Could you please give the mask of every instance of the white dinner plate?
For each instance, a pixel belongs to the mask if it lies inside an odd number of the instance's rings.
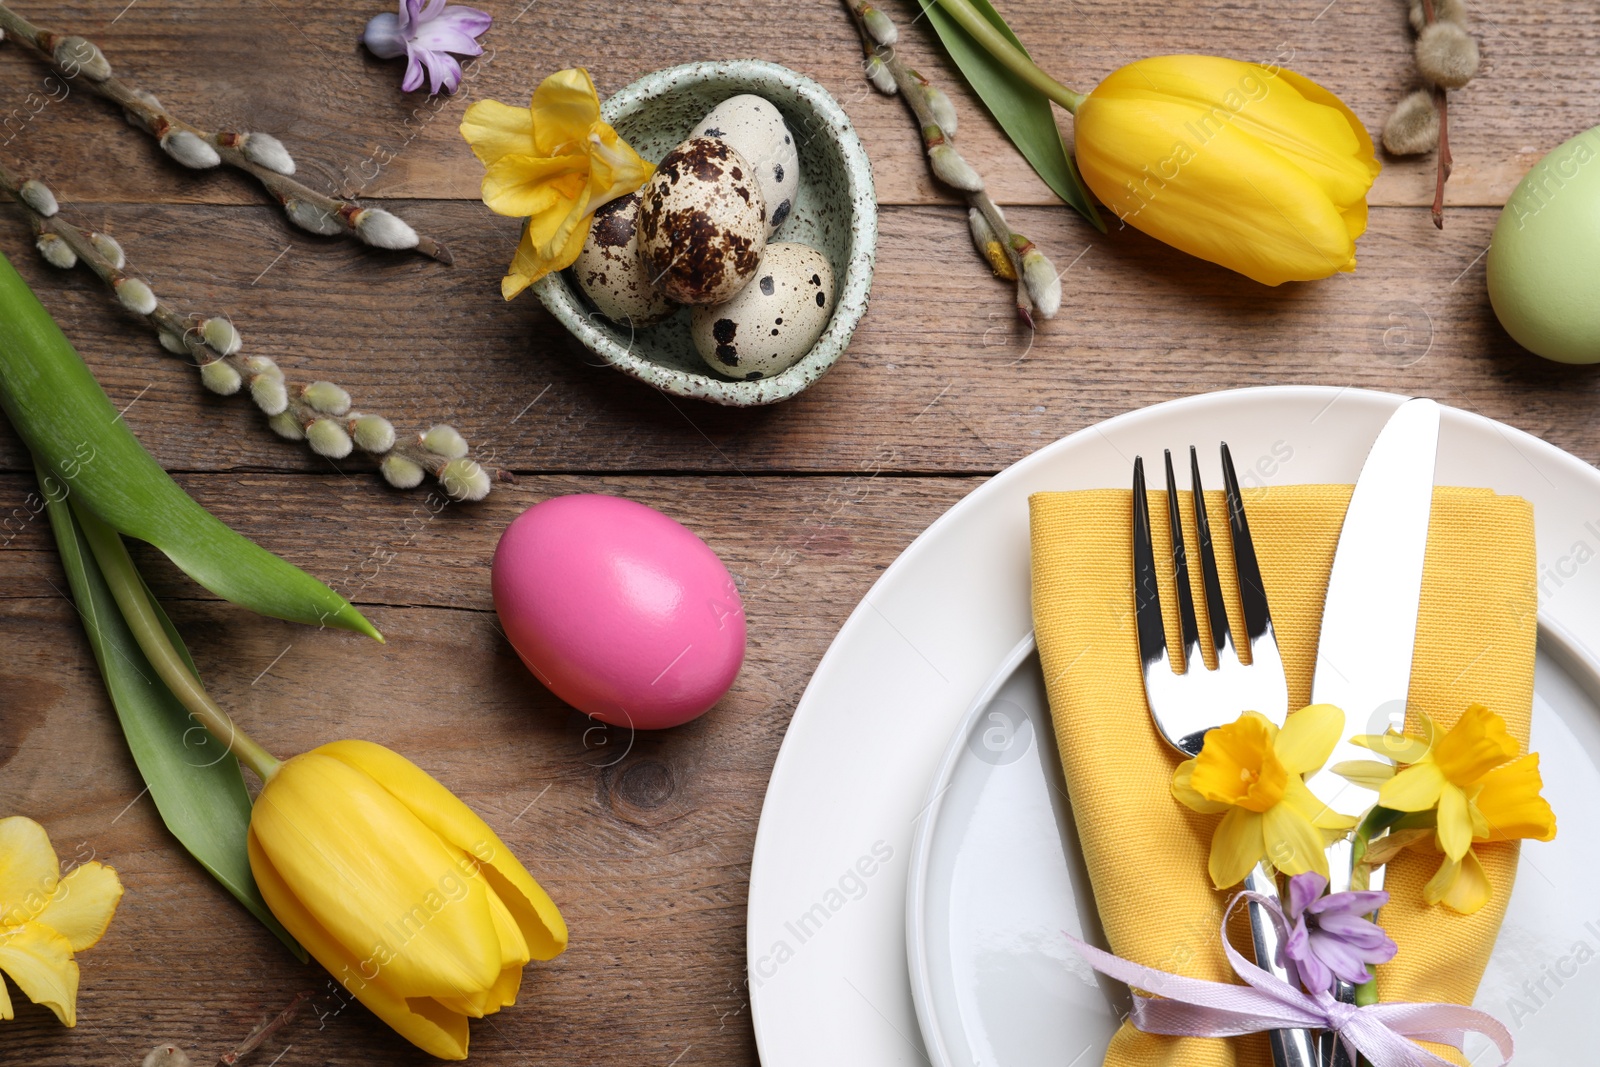
[[[925,801],[926,811],[912,845],[906,906],[908,964],[920,1031],[932,1067],[1062,1067],[1070,1063],[1097,1064],[1129,1006],[1126,988],[1097,975],[1064,941],[1063,930],[1105,947],[1065,793],[1041,669],[1031,633],[1005,658],[953,733]],[[1578,967],[1575,939],[1596,947],[1596,934],[1574,932],[1574,892],[1600,855],[1600,825],[1582,816],[1600,807],[1600,672],[1555,624],[1541,624],[1536,664],[1531,746],[1540,752],[1546,794],[1565,819],[1556,841],[1524,843],[1515,888],[1475,1005],[1515,1027],[1518,1059],[1531,1063],[1581,1062],[1590,1047],[1588,1021],[1600,990],[1600,968]],[[1549,998],[1519,988],[1567,955],[1560,986],[1545,978]],[[1465,1050],[1473,1062],[1490,1047],[1485,1040],[1470,1041]]]
[[[974,491],[926,530],[878,580],[841,629],[796,708],[769,783],[754,851],[747,921],[748,980],[753,1021],[764,1066],[926,1064],[907,972],[905,898],[912,843],[932,779],[951,734],[995,669],[1031,629],[1027,496],[1033,491],[1125,487],[1134,453],[1228,439],[1244,485],[1354,482],[1372,440],[1402,397],[1353,389],[1278,386],[1203,395],[1135,411],[1078,432],[1020,461]],[[1444,410],[1436,481],[1523,495],[1535,506],[1541,609],[1586,659],[1600,642],[1600,522],[1600,474],[1583,462],[1521,431],[1468,412]],[[1565,988],[1544,974],[1571,969],[1578,940],[1589,944],[1580,973],[1600,975],[1599,947],[1600,904],[1569,905],[1597,883],[1583,870],[1519,880],[1518,893],[1543,890],[1564,905],[1573,944],[1551,959],[1541,945],[1524,946],[1508,982],[1517,989],[1527,980],[1542,1012],[1565,997],[1593,1002],[1564,977]],[[1552,798],[1565,811],[1576,799]]]

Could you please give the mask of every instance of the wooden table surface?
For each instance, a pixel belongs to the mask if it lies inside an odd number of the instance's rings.
[[[270,748],[286,755],[340,736],[365,737],[407,753],[477,808],[555,896],[573,929],[568,953],[527,973],[522,1003],[472,1027],[472,1057],[483,1064],[726,1064],[756,1060],[743,962],[750,855],[767,779],[796,701],[834,633],[878,575],[929,522],[994,472],[1061,436],[1138,406],[1212,390],[1289,382],[1422,393],[1525,429],[1592,462],[1600,458],[1595,373],[1536,360],[1506,338],[1485,297],[1483,256],[1501,202],[1540,154],[1600,120],[1600,19],[1592,5],[1472,0],[1485,69],[1450,109],[1456,166],[1443,233],[1429,222],[1433,161],[1385,162],[1354,275],[1268,290],[1119,227],[1102,236],[1053,200],[956,80],[909,0],[888,0],[913,63],[948,88],[962,114],[962,143],[1016,223],[1067,270],[1064,312],[1030,338],[1012,320],[1008,291],[974,257],[962,210],[930,182],[905,108],[865,86],[854,33],[839,2],[476,0],[497,18],[458,95],[433,101],[399,93],[400,65],[372,60],[355,43],[382,0],[347,6],[318,0],[16,0],[24,15],[96,38],[122,72],[194,121],[279,135],[311,184],[389,202],[454,250],[454,267],[296,232],[239,174],[182,172],[102,101],[82,92],[3,126],[0,163],[51,183],[72,218],[115,235],[162,296],[181,308],[231,314],[250,352],[272,355],[295,377],[333,379],[405,430],[449,420],[518,477],[475,506],[386,489],[363,460],[331,463],[273,437],[246,401],[210,396],[85,274],[44,267],[18,214],[0,210],[0,248],[34,285],[145,444],[197,499],[234,527],[342,590],[389,636],[387,646],[256,617],[212,598],[151,551],[137,555],[190,645],[213,694]],[[475,199],[480,170],[455,130],[466,104],[487,97],[519,102],[552,69],[585,64],[605,94],[656,68],[692,60],[756,56],[818,78],[850,112],[874,161],[882,227],[871,310],[840,365],[797,400],[746,412],[669,398],[588,359],[530,296],[503,304],[497,284],[517,231]],[[206,1064],[303,989],[316,1004],[256,1057],[281,1064],[428,1063],[358,1006],[346,1007],[319,968],[298,965],[165,835],[117,730],[43,519],[24,521],[32,481],[18,440],[0,428],[0,511],[11,514],[0,562],[0,812],[40,819],[68,863],[93,856],[116,866],[128,891],[106,939],[84,957],[77,1029],[26,1003],[0,1031],[0,1064],[133,1064],[154,1041],[172,1038]],[[487,567],[499,532],[524,508],[555,493],[619,493],[659,508],[699,532],[737,576],[749,621],[749,655],[733,691],[702,720],[655,736],[597,729],[534,682],[497,631]],[[1396,0],[1128,3],[1117,0],[1001,0],[999,5],[1045,67],[1084,90],[1127,59],[1193,50],[1281,62],[1335,89],[1375,131],[1413,76],[1404,5]],[[14,45],[0,46],[0,114],[22,105],[47,72]]]

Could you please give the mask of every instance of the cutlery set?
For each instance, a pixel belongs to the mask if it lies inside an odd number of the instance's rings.
[[[1312,689],[1312,703],[1334,704],[1346,712],[1345,728],[1331,758],[1305,783],[1319,800],[1341,814],[1357,816],[1373,805],[1373,792],[1332,773],[1337,763],[1370,756],[1346,738],[1403,726],[1427,541],[1440,416],[1438,403],[1421,397],[1400,405],[1380,432],[1361,470],[1340,532],[1325,601]],[[1201,573],[1201,592],[1216,666],[1204,662],[1177,486],[1170,451],[1164,457],[1171,561],[1179,621],[1177,654],[1166,635],[1142,456],[1134,462],[1132,535],[1135,621],[1147,700],[1159,733],[1187,758],[1200,753],[1207,732],[1253,709],[1280,727],[1289,713],[1287,688],[1266,594],[1231,455],[1224,442],[1221,457],[1230,539],[1245,632],[1236,635],[1227,617],[1196,449],[1190,447],[1190,482]],[[1340,1042],[1329,1032],[1316,1040],[1305,1030],[1280,1030],[1269,1034],[1275,1067],[1352,1067]],[[1262,905],[1250,904],[1252,940],[1258,966],[1287,981],[1280,932]],[[1342,839],[1327,849],[1331,893],[1352,888],[1351,841]],[[1246,877],[1245,888],[1268,898],[1278,897],[1275,874],[1263,864]],[[1342,981],[1335,991],[1340,1000],[1353,1004],[1355,989]],[[1368,888],[1381,889],[1383,868],[1371,871]]]

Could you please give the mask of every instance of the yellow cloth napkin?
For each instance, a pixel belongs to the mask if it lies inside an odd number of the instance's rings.
[[[1235,980],[1217,935],[1224,904],[1234,890],[1216,891],[1207,876],[1209,845],[1218,817],[1191,812],[1172,797],[1169,783],[1181,756],[1163,741],[1151,721],[1143,689],[1132,605],[1130,491],[1039,493],[1031,498],[1033,606],[1037,638],[1070,800],[1110,950],[1135,962],[1209,980]],[[1537,601],[1532,509],[1525,500],[1476,489],[1437,488],[1433,506],[1408,704],[1449,727],[1472,701],[1498,712],[1526,751],[1532,702]],[[1389,865],[1386,886],[1392,897],[1380,920],[1400,949],[1394,961],[1376,969],[1381,999],[1472,1002],[1510,895],[1519,850],[1515,842],[1475,846],[1494,889],[1491,902],[1471,917],[1425,905],[1420,894],[1441,858],[1427,848],[1408,851]],[[1250,490],[1246,507],[1287,676],[1291,710],[1308,703],[1326,586],[1351,486],[1307,485]],[[1147,1036],[1125,1023],[1112,1040],[1104,1063],[1117,1067],[1267,1067],[1271,1061],[1264,1035],[1228,1040]],[[1222,494],[1206,494],[1233,632],[1243,633]],[[1180,493],[1197,608],[1206,634],[1191,493]],[[1151,492],[1156,559],[1169,559],[1165,492]],[[1179,631],[1170,567],[1158,567],[1169,635]],[[1249,957],[1246,928],[1235,928],[1233,942]],[[1349,734],[1382,728],[1352,721]],[[1454,1051],[1429,1046],[1463,1064]]]

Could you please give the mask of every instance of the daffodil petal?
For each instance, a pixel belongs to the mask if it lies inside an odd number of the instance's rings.
[[[529,109],[513,107],[494,100],[481,100],[468,107],[459,128],[462,135],[468,142],[477,158],[486,166],[493,164],[508,155],[533,156],[536,151],[534,142],[532,116]]]
[[[246,837],[253,874],[265,900],[274,915],[323,967],[366,1007],[400,1035],[429,1054],[445,1060],[461,1060],[467,1057],[469,1032],[466,1016],[445,1011],[432,1001],[416,998],[409,1001],[384,981],[383,961],[376,956],[358,959],[317,921],[289,888],[260,845],[253,830]]]
[[[586,157],[574,155],[545,157],[507,155],[486,168],[481,190],[484,203],[498,214],[516,217],[526,217],[575,204],[586,191],[588,180]]]
[[[1208,865],[1209,874],[1218,890],[1238,884],[1264,857],[1263,815],[1241,808],[1232,808],[1224,815],[1214,832]]]
[[[4,979],[0,976],[0,1021],[8,1021],[14,1018],[14,1012]]]
[[[1306,775],[1320,768],[1336,746],[1344,730],[1345,714],[1340,708],[1330,704],[1309,705],[1288,715],[1277,736],[1274,746],[1278,758],[1291,773]]]
[[[1318,829],[1333,831],[1342,831],[1353,827],[1358,821],[1355,817],[1343,815],[1316,796],[1298,776],[1291,776],[1285,791],[1284,804],[1291,806]]]
[[[1208,799],[1195,790],[1189,781],[1193,773],[1195,761],[1191,759],[1181,763],[1175,772],[1172,784],[1172,792],[1175,798],[1194,811],[1204,814],[1220,814],[1229,810],[1229,805]]]
[[[415,764],[383,746],[356,740],[334,742],[319,749],[362,770],[404,800],[407,805],[432,831],[478,861],[477,869],[513,915],[533,959],[548,960],[565,950],[568,938],[567,926],[551,898],[482,819],[450,791]]]
[[[1541,795],[1543,783],[1537,753],[1531,753],[1495,769],[1486,776],[1474,800],[1474,806],[1487,824],[1487,833],[1480,835],[1489,840],[1509,840],[1525,838],[1548,841],[1556,836],[1556,818],[1549,804]]]
[[[1473,784],[1496,767],[1517,757],[1520,745],[1509,735],[1504,719],[1483,706],[1474,704],[1469,706],[1455,725],[1435,744],[1432,755],[1446,778],[1453,783],[1463,787]]]
[[[50,928],[34,921],[0,931],[0,970],[9,976],[28,999],[50,1009],[66,1027],[75,1027],[76,994],[79,982],[79,972],[68,940]]]
[[[574,68],[557,72],[546,78],[533,93],[531,107],[536,153],[543,156],[555,155],[568,145],[581,142],[594,124],[600,120],[600,106],[597,92],[586,69]]]
[[[1333,766],[1332,771],[1351,782],[1372,790],[1378,790],[1396,774],[1395,765],[1368,760],[1352,760],[1339,763]]]
[[[94,860],[74,868],[58,885],[54,894],[34,920],[55,930],[66,938],[74,952],[82,952],[98,942],[109,924],[123,893],[123,888],[114,869]]]
[[[44,828],[34,820],[19,815],[0,819],[0,925],[19,925],[30,920],[44,908],[57,885],[59,867],[57,857]]]
[[[1420,762],[1428,755],[1430,744],[1425,738],[1389,731],[1381,734],[1357,735],[1351,738],[1352,743],[1366,748],[1399,764],[1414,764]]]
[[[1290,876],[1313,870],[1326,877],[1328,870],[1323,837],[1313,825],[1294,805],[1285,803],[1275,806],[1263,814],[1262,828],[1267,860],[1279,871]]]
[[[1437,872],[1424,888],[1424,898],[1430,904],[1440,903],[1462,914],[1471,914],[1482,908],[1492,896],[1492,887],[1475,853],[1469,850],[1460,862],[1446,857]]]
[[[1393,810],[1411,812],[1428,810],[1438,803],[1441,791],[1445,783],[1445,778],[1436,763],[1426,762],[1404,768],[1382,786],[1379,792],[1379,804]]]
[[[1461,789],[1446,782],[1441,791],[1437,812],[1437,833],[1440,846],[1451,859],[1460,861],[1470,847],[1473,835],[1473,828],[1466,798]]]

